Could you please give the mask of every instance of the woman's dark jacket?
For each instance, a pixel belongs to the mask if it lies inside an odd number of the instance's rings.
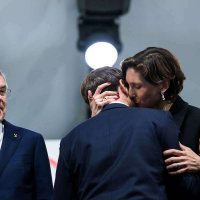
[[[180,140],[180,142],[186,146],[191,148],[192,150],[198,154],[199,154],[199,148],[200,128],[200,109],[196,107],[190,105],[186,102],[185,102],[179,95],[177,99],[174,103],[171,109],[170,110],[171,114],[173,115],[176,122],[181,131]]]

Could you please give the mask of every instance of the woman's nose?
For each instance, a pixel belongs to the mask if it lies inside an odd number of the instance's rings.
[[[130,90],[132,91],[129,90],[129,95],[131,97],[135,97],[135,94],[134,90]]]

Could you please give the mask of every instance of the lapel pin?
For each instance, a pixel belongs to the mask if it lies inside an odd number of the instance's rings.
[[[18,137],[18,134],[17,133],[13,133],[13,137],[16,138]]]

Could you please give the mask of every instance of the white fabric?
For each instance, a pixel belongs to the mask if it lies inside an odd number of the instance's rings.
[[[4,131],[3,132],[4,127],[2,123],[0,123],[0,150],[1,148],[3,139]]]

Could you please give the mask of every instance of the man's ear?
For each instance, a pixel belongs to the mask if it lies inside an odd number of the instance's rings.
[[[125,84],[124,80],[120,79],[119,84],[120,82],[120,88],[123,93],[127,96],[128,96],[129,92],[128,93],[128,89],[125,85]]]
[[[160,83],[160,91],[164,93],[165,92],[168,90],[169,86],[169,81],[162,81],[162,83]]]

